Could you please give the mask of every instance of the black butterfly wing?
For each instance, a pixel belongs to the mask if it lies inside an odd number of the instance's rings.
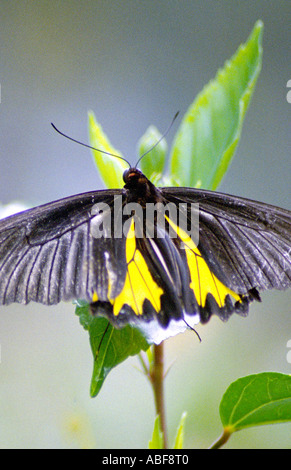
[[[274,206],[242,198],[209,191],[187,188],[163,188],[163,194],[166,199],[176,204],[183,203],[193,203],[199,204],[199,242],[198,247],[203,257],[212,271],[218,279],[231,289],[239,294],[244,295],[253,289],[262,290],[274,288],[279,289],[285,289],[291,286],[291,212]]]
[[[108,283],[111,282],[111,292],[118,292],[122,287],[126,271],[126,262],[124,258],[124,238],[115,239],[111,237],[99,239],[92,235],[92,228],[96,219],[96,213],[93,209],[96,204],[106,204],[110,212],[113,205],[115,196],[122,196],[122,190],[98,191],[77,195],[37,207],[12,216],[0,221],[0,304],[9,304],[13,302],[26,303],[34,301],[49,305],[58,303],[62,300],[69,300],[81,298],[90,302],[94,293],[101,299],[106,299],[108,288]],[[109,280],[108,273],[110,269],[115,275]]]
[[[67,198],[32,209],[0,221],[0,304],[37,302],[50,305],[64,300],[83,299],[91,303],[93,313],[105,315],[118,327],[128,322],[150,323],[153,318],[169,330],[173,322],[177,327],[180,319],[185,329],[185,319],[193,324],[207,321],[214,312],[224,319],[235,311],[243,314],[247,312],[249,301],[253,298],[259,299],[258,290],[274,288],[283,289],[291,285],[291,266],[290,251],[291,215],[289,211],[245,199],[213,192],[184,188],[162,188],[161,193],[166,203],[171,202],[176,207],[181,203],[199,204],[199,243],[189,242],[172,220],[167,218],[166,228],[155,227],[161,232],[162,237],[146,238],[144,232],[141,238],[137,236],[138,225],[144,229],[143,223],[123,213],[124,206],[132,194],[125,190],[96,191]],[[129,220],[128,230],[117,235],[112,232],[116,216],[120,225]],[[100,227],[110,220],[107,236],[98,236]],[[169,237],[170,225],[177,233],[177,238],[173,240]],[[115,200],[118,196],[122,201],[116,213]],[[95,205],[102,206],[101,213],[94,211]],[[185,214],[191,219],[191,210]]]

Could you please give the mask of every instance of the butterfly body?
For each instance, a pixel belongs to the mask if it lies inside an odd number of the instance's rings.
[[[81,298],[91,303],[92,314],[104,315],[117,327],[130,323],[145,325],[156,323],[166,330],[181,324],[185,326],[208,321],[213,313],[226,320],[233,312],[246,315],[250,300],[260,300],[259,291],[272,288],[283,289],[291,286],[291,215],[289,211],[265,204],[219,193],[189,188],[157,188],[137,168],[131,168],[124,173],[124,189],[94,191],[59,200],[15,215],[0,221],[0,304],[38,302],[49,305]],[[177,208],[188,224],[195,211],[198,216],[198,240],[193,240],[185,227],[181,228],[172,213],[163,212],[163,207]],[[148,207],[155,209],[149,221]]]

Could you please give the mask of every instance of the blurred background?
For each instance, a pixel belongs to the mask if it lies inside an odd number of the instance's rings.
[[[232,2],[170,0],[80,1],[13,1],[1,1],[0,36],[1,129],[0,134],[0,203],[16,201],[34,205],[102,187],[89,151],[60,137],[50,126],[51,121],[74,138],[87,142],[87,112],[92,109],[115,147],[134,163],[136,156],[136,143],[150,123],[165,131],[176,110],[184,113],[196,95],[249,35],[257,18],[265,24],[263,67],[244,126],[241,142],[230,169],[220,187],[221,191],[267,202],[291,209],[290,119],[291,105],[286,99],[291,60],[290,35],[291,12],[290,3],[283,0]],[[153,428],[154,410],[150,386],[139,371],[137,358],[130,359],[110,373],[98,397],[91,400],[89,390],[93,362],[87,333],[80,327],[72,305],[64,304],[46,309],[39,305],[0,307],[0,448],[19,448],[135,448],[146,447]],[[271,370],[291,374],[291,364],[287,362],[287,342],[291,337],[290,305],[291,291],[264,293],[262,304],[253,305],[248,318],[233,317],[226,325],[214,317],[206,326],[197,327],[203,343],[191,331],[166,341],[167,366],[172,365],[166,380],[166,402],[170,443],[174,438],[176,427],[183,411],[187,410],[185,448],[206,448],[222,433],[218,408],[223,393],[230,383],[241,376]],[[226,448],[291,448],[291,424],[283,424],[251,429],[235,433]],[[174,129],[167,140],[170,145]]]

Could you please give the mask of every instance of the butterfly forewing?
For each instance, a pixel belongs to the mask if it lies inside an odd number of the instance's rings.
[[[112,240],[108,239],[96,248],[95,238],[91,235],[91,224],[95,216],[92,209],[96,203],[106,201],[109,207],[113,202],[115,194],[120,195],[122,190],[104,191],[87,193],[67,198],[32,209],[0,221],[0,304],[8,304],[12,302],[28,303],[34,301],[49,305],[58,303],[62,300],[72,300],[76,298],[81,298],[90,302],[92,298],[92,293],[99,287],[98,282],[102,285],[101,292],[106,283],[102,261],[98,263],[98,257],[110,243],[108,250],[115,260],[116,255],[112,248]]]

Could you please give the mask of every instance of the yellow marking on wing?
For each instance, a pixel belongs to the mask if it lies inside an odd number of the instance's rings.
[[[206,299],[208,293],[212,294],[216,301],[219,307],[223,307],[225,304],[225,299],[227,295],[231,296],[237,301],[241,300],[240,296],[222,283],[211,271],[196,245],[194,243],[189,235],[176,225],[166,216],[166,218],[171,226],[175,231],[184,244],[185,248],[186,256],[191,279],[190,286],[194,293],[197,301],[200,306],[205,307]]]
[[[98,294],[95,292],[94,291],[92,298],[92,302],[97,302],[98,300]]]
[[[145,299],[148,298],[157,312],[159,312],[161,308],[160,298],[163,293],[163,291],[155,282],[149,270],[146,262],[141,252],[136,248],[136,244],[134,220],[133,219],[126,240],[126,252],[127,272],[123,288],[120,294],[114,299],[109,299],[113,306],[113,311],[114,315],[118,315],[124,304],[129,305],[137,315],[141,315],[143,311],[143,304]]]

